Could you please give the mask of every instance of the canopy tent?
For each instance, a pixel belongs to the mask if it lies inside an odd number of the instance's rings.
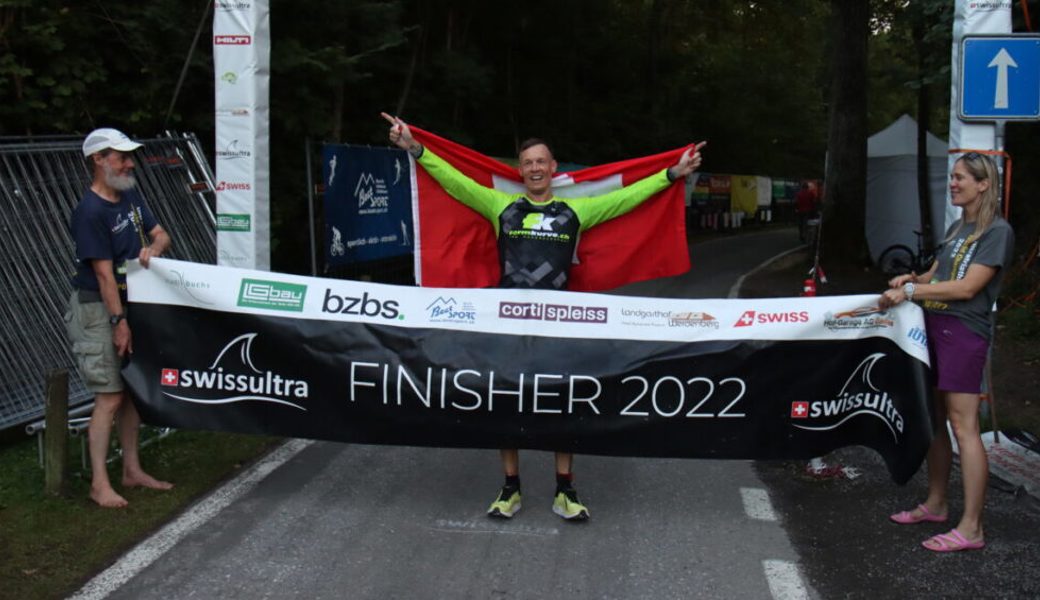
[[[916,251],[917,243],[914,231],[922,231],[922,225],[917,184],[917,122],[905,113],[887,127],[869,138],[867,152],[867,189],[865,223],[865,231],[871,257],[876,262],[883,251],[893,245],[902,244]],[[934,242],[940,241],[945,231],[945,213],[948,147],[946,142],[928,132],[927,137],[931,218]]]

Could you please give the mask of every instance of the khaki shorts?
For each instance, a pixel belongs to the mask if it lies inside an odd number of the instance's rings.
[[[109,322],[109,316],[102,302],[80,303],[77,290],[73,290],[64,319],[69,338],[72,343],[72,352],[76,359],[79,372],[86,388],[95,393],[115,393],[124,391],[124,385],[120,372],[121,361],[112,340],[113,329]]]

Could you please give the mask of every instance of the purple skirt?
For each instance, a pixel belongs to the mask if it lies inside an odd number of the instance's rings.
[[[933,379],[936,388],[941,391],[980,394],[989,345],[987,340],[967,327],[956,316],[926,312],[925,317]]]

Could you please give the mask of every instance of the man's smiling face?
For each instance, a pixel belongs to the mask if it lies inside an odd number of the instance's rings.
[[[543,144],[537,144],[521,152],[519,156],[519,173],[528,192],[533,195],[541,195],[549,191],[553,175],[556,171],[557,165],[548,147]]]

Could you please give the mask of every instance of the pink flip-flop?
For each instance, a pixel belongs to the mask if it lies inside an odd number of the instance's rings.
[[[913,524],[921,522],[944,522],[948,519],[946,515],[937,515],[930,512],[924,504],[920,504],[914,509],[920,511],[920,516],[915,516],[912,511],[903,511],[890,515],[889,519],[898,524]]]
[[[952,552],[966,550],[980,549],[985,546],[985,542],[981,539],[974,541],[969,540],[955,528],[944,534],[938,534],[921,543],[922,546],[929,550],[936,552]]]

